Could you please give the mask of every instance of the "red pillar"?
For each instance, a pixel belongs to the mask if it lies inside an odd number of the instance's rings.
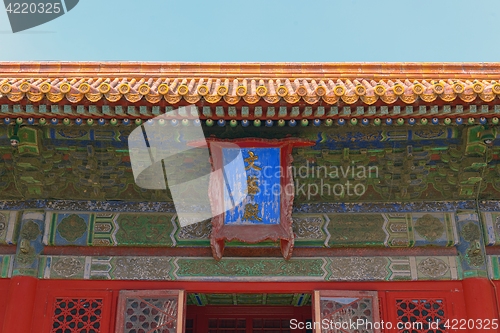
[[[35,301],[37,284],[37,278],[26,276],[16,276],[11,279],[9,290],[5,300],[7,303],[7,308],[5,314],[3,328],[2,332],[30,333],[31,329],[33,313],[35,305]]]
[[[498,319],[498,309],[495,291],[489,279],[485,278],[467,278],[462,281],[464,294],[465,306],[468,319],[483,319],[483,324],[485,319]],[[479,329],[468,330],[470,332],[485,332],[485,330]],[[500,328],[499,330],[488,330],[491,332],[500,332]],[[460,306],[460,304],[456,304],[455,306]],[[460,320],[461,318],[456,318]]]

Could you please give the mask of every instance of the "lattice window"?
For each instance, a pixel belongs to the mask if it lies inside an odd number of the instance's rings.
[[[397,331],[401,333],[418,333],[422,332],[429,333],[444,333],[449,331],[444,327],[446,319],[445,302],[443,299],[396,299],[397,321],[406,327]]]
[[[373,323],[380,322],[380,318],[378,298],[377,292],[363,291],[315,291],[313,305],[315,323],[323,323],[325,320],[328,324],[327,327],[318,326],[314,328],[314,333],[352,332],[349,323],[363,320],[363,323]],[[373,332],[380,333],[380,327],[361,324],[355,328],[362,332],[370,333]]]
[[[290,324],[290,319],[271,319],[265,318],[263,319],[253,319],[252,328],[254,333],[291,333]]]
[[[194,320],[192,319],[186,319],[186,333],[193,333],[194,331]]]
[[[222,318],[210,318],[208,323],[209,333],[246,333],[246,319],[242,318],[226,318],[228,319]]]
[[[123,291],[120,293],[119,306],[117,320],[117,326],[122,333],[176,333],[183,332],[184,323],[185,301],[185,295],[183,291]]]
[[[103,300],[101,299],[60,298],[57,298],[55,302],[55,306],[51,333],[97,333],[101,332],[101,324]]]

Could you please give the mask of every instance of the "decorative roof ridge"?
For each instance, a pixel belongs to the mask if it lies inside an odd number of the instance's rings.
[[[225,78],[179,78],[173,77],[161,78],[143,75],[143,78],[107,77],[79,78],[72,77],[32,78],[0,78],[0,100],[33,103],[44,102],[57,103],[65,100],[73,104],[81,102],[84,98],[93,104],[102,101],[108,103],[119,103],[122,99],[132,103],[142,102],[156,104],[164,102],[173,106],[182,101],[192,104],[201,103],[216,104],[225,103],[232,105],[240,103],[255,104],[261,101],[267,104],[277,104],[283,101],[290,105],[304,102],[310,105],[325,102],[328,106],[343,103],[347,105],[373,105],[378,102],[387,105],[412,105],[416,103],[424,103],[429,104],[441,101],[447,103],[457,100],[467,104],[473,102],[498,104],[500,97],[500,75],[496,75],[497,80],[458,79],[422,80],[396,79],[375,80],[365,79],[332,79],[328,78],[310,79],[299,79],[277,78],[272,79],[254,78],[247,79]]]
[[[57,61],[44,61],[42,62],[0,62],[0,78],[67,78],[84,77],[88,78],[97,77],[172,77],[195,78],[208,77],[217,78],[221,77],[230,78],[287,78],[291,79],[300,78],[333,78],[346,79],[350,78],[381,79],[470,79],[484,80],[500,78],[500,63],[418,63],[408,62],[386,63],[375,62],[333,63],[255,63],[248,62],[234,63],[164,62],[79,62]]]

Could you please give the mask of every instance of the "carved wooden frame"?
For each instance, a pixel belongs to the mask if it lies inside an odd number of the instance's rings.
[[[322,330],[321,323],[323,323],[323,317],[321,309],[321,297],[330,298],[328,297],[337,298],[371,298],[373,307],[372,308],[372,324],[380,323],[380,318],[381,316],[379,302],[378,291],[364,291],[360,290],[356,291],[352,290],[314,290],[312,297],[313,319],[313,323],[318,323],[314,328],[313,333],[321,333],[326,331],[330,332],[330,330]],[[374,325],[373,329],[368,332],[377,333],[381,333],[380,327]]]
[[[175,333],[183,333],[185,330],[186,297],[187,293],[183,290],[123,290],[119,292],[117,312],[115,333],[124,333],[125,330],[124,325],[127,298],[142,298],[147,297],[152,298],[171,297],[177,299],[177,315],[176,322],[177,326],[175,329]]]
[[[291,171],[292,157],[292,148],[300,146],[313,146],[314,142],[307,140],[296,138],[272,139],[249,138],[230,140],[210,139],[206,140],[210,148],[212,170],[215,171],[223,168],[222,155],[222,149],[226,147],[232,147],[236,145],[242,148],[280,148],[280,165],[284,171],[280,181],[280,223],[272,225],[224,225],[224,214],[214,215],[212,219],[211,247],[214,258],[218,261],[222,258],[226,241],[236,240],[246,243],[256,243],[264,241],[279,241],[282,254],[285,259],[289,259],[292,253],[294,241],[294,235],[292,227],[292,210],[294,195],[293,175]],[[212,172],[210,179],[209,190],[210,201],[214,212],[224,211],[223,200],[224,191],[223,186],[224,182],[219,172]]]

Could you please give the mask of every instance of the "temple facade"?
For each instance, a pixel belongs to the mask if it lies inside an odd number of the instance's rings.
[[[276,332],[499,332],[500,244],[500,142],[498,130],[500,110],[500,64],[372,63],[174,63],[0,62],[0,296],[0,331],[21,333]],[[242,179],[233,171],[240,155],[245,174]],[[245,189],[245,196],[234,195],[233,186]],[[167,156],[167,148],[177,149],[177,155]]]

